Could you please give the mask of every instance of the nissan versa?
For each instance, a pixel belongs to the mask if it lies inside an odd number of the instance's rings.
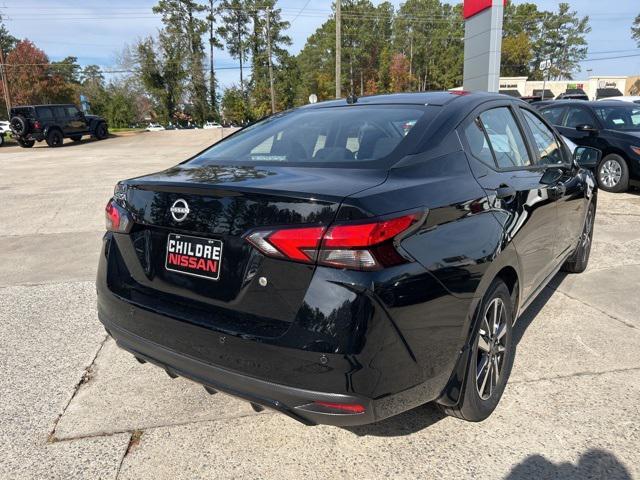
[[[377,96],[320,103],[280,113],[241,130],[190,159],[168,170],[118,183],[106,210],[107,232],[104,238],[97,281],[99,318],[116,342],[140,361],[160,365],[171,377],[182,376],[203,384],[210,393],[221,391],[246,399],[258,410],[266,406],[307,424],[355,425],[378,421],[433,400],[447,413],[474,422],[490,416],[502,395],[514,361],[513,323],[559,269],[579,273],[587,267],[598,195],[591,169],[600,160],[600,151],[582,146],[572,153],[555,131],[527,103],[497,94],[435,92]]]

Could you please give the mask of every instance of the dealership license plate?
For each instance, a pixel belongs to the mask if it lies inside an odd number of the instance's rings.
[[[170,271],[196,276],[213,280],[218,280],[220,276],[221,261],[223,244],[220,240],[197,237],[175,234],[172,233],[168,235],[165,268]]]

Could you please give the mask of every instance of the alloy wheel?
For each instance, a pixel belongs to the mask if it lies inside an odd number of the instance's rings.
[[[494,298],[487,308],[479,330],[476,364],[476,386],[478,393],[483,400],[489,399],[494,392],[500,378],[504,363],[506,348],[507,318],[505,306],[501,298]]]
[[[600,178],[602,182],[606,187],[611,188],[615,187],[620,181],[622,177],[622,167],[618,161],[614,160],[607,160],[602,166],[600,172]]]
[[[592,241],[592,235],[594,216],[594,208],[590,207],[588,211],[582,235],[580,240],[581,244],[582,256],[583,256],[582,260],[585,261],[588,254],[589,254],[591,241]]]

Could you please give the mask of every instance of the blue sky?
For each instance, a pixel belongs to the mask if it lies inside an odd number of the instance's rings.
[[[125,43],[133,43],[138,38],[154,34],[161,25],[157,17],[151,14],[151,7],[158,2],[154,0],[83,0],[24,0],[19,2],[14,0],[0,3],[0,10],[12,35],[22,38],[29,38],[47,53],[52,60],[58,60],[69,55],[77,56],[81,64],[97,64],[107,68],[115,65],[117,53],[121,51]],[[639,0],[619,0],[608,2],[597,2],[593,0],[573,0],[570,5],[582,15],[590,15],[592,31],[588,36],[590,59],[639,54],[640,50],[631,39],[630,30],[631,23],[640,10]],[[293,22],[289,34],[293,40],[292,51],[297,52],[302,48],[307,37],[327,19],[331,9],[332,0],[310,0],[304,11],[300,12],[307,0],[280,0],[278,4],[283,10],[283,19]],[[640,56],[626,58],[588,61],[582,64],[582,71],[576,75],[577,79],[588,77],[587,69],[592,69],[592,75],[640,75]],[[219,79],[223,87],[238,82],[238,72],[234,70],[219,70]],[[217,67],[229,67],[238,64],[224,51],[216,51],[216,63]],[[555,9],[558,2],[547,0],[538,0],[539,9]],[[402,0],[391,0],[397,7]]]

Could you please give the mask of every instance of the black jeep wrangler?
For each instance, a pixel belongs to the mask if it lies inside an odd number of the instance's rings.
[[[19,145],[25,148],[31,148],[35,142],[45,140],[50,147],[62,146],[64,138],[69,138],[76,142],[80,141],[83,135],[90,135],[100,140],[108,138],[108,128],[106,122],[103,118],[92,115],[86,115],[73,104],[62,104],[58,105],[48,105],[20,106],[10,109],[10,127]]]

